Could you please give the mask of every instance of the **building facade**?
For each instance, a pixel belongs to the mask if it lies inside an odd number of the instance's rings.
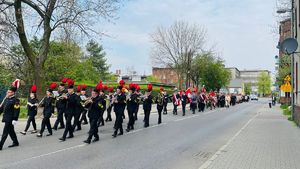
[[[178,83],[178,78],[176,72],[175,73],[174,69],[170,68],[163,68],[153,67],[152,70],[152,75],[158,79],[162,83],[168,84],[172,84],[173,85]]]
[[[270,77],[271,73],[269,70],[240,70],[235,67],[229,67],[231,68],[227,68],[231,73],[231,80],[229,86],[227,87],[229,92],[232,93],[232,91],[236,91],[234,93],[240,94],[244,94],[244,86],[246,83],[250,83],[252,87],[252,92],[256,94],[260,94],[258,92],[258,87],[257,82],[258,84],[258,78],[261,73],[267,73]]]

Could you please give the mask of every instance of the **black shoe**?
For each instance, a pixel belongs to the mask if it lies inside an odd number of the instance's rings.
[[[0,147],[0,152],[2,149],[2,147]]]
[[[92,142],[96,142],[99,141],[99,138],[95,138]]]
[[[82,128],[77,128],[76,132],[77,131],[80,131],[81,129]]]
[[[149,125],[144,125],[144,129],[145,128],[149,127]]]
[[[116,136],[117,138],[117,134],[115,132],[112,136],[115,138]]]
[[[42,137],[42,134],[38,133],[40,134],[37,134],[37,137]]]
[[[83,123],[81,124],[83,125],[87,125],[89,123],[85,122]]]
[[[69,135],[67,138],[69,139],[75,137],[73,135]]]
[[[60,138],[59,139],[59,140],[64,141],[67,139],[63,137],[62,137]]]
[[[63,127],[59,127],[58,129],[65,129],[64,125]]]
[[[91,143],[91,140],[86,140],[82,142],[89,144]]]
[[[45,136],[51,136],[53,134],[51,133],[50,133]]]
[[[26,135],[26,133],[27,132],[24,131],[20,132],[22,135]]]
[[[132,125],[131,130],[134,130],[134,127]]]
[[[123,132],[120,132],[118,135],[118,136],[123,135]]]
[[[128,132],[130,132],[130,129],[128,128],[125,130]]]
[[[185,116],[185,114],[182,115]]]
[[[51,128],[56,131],[57,131],[57,128],[55,127]]]
[[[12,145],[8,146],[10,148],[19,146],[19,143],[13,143]]]

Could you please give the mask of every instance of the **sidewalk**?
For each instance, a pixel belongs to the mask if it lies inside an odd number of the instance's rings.
[[[271,109],[266,106],[264,106],[259,113],[248,122],[235,136],[214,155],[198,169],[295,169],[299,169],[300,147],[300,129],[295,125],[287,120],[287,118],[282,115],[282,110],[277,106]]]

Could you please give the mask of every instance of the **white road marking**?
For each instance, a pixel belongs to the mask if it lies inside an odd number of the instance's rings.
[[[233,141],[234,140],[239,136],[241,132],[247,128],[247,127],[255,118],[259,116],[260,113],[258,113],[250,119],[234,136],[224,145],[208,160],[198,168],[201,169],[207,169],[211,164],[218,156],[222,154],[222,153]]]
[[[9,166],[16,165],[21,163],[24,162],[40,158],[47,156],[48,156],[62,152],[75,149],[86,146],[86,144],[81,144],[79,145],[73,146],[68,148],[62,149],[48,153],[36,156],[31,157],[26,159],[20,160],[16,162],[11,163],[6,166]]]

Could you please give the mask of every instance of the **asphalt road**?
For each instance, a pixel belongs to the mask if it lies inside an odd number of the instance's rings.
[[[84,144],[82,141],[86,139],[89,126],[83,126],[83,130],[74,133],[75,137],[64,142],[61,142],[57,139],[62,136],[62,130],[54,132],[53,136],[48,137],[38,138],[32,134],[28,134],[25,136],[18,135],[20,146],[16,148],[6,148],[12,141],[8,138],[4,147],[3,151],[0,151],[0,169],[5,168],[14,169],[18,168],[31,169],[86,169],[197,169],[225,144],[229,140],[253,117],[259,112],[262,105],[268,103],[265,101],[252,102],[240,104],[233,107],[211,110],[201,113],[197,112],[194,116],[189,110],[186,116],[183,116],[180,110],[177,116],[171,114],[163,115],[163,123],[157,126],[157,119],[158,115],[155,113],[150,114],[150,127],[144,130],[142,120],[143,116],[140,116],[134,131],[127,133],[125,130],[125,135],[116,138],[112,138],[113,128],[113,121],[100,128],[100,141],[89,145]],[[122,125],[126,128],[127,118]],[[0,124],[1,133],[4,125]]]

